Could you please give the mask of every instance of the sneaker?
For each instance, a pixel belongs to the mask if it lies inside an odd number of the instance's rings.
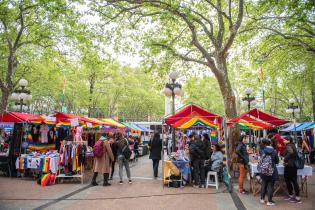
[[[273,202],[267,202],[267,206],[274,206],[276,204]]]
[[[302,203],[301,199],[297,199],[293,197],[293,198],[290,199],[290,202],[293,203]]]
[[[288,195],[290,196],[285,196],[284,199],[285,201],[289,201],[294,197],[292,196]]]
[[[265,200],[264,199],[260,199],[260,203],[263,204],[265,204]]]
[[[123,181],[120,181],[119,184],[122,185],[123,183]]]
[[[247,195],[249,193],[247,191],[243,190],[243,191],[239,193]]]
[[[194,188],[199,188],[199,186],[197,185],[193,185]]]
[[[132,180],[129,180],[129,184],[132,184]]]

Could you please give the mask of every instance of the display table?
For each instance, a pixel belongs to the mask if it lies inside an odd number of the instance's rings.
[[[31,156],[24,154],[21,155],[21,156],[17,158],[15,165],[16,165],[16,169],[25,171],[27,169],[38,170],[40,174],[41,172],[46,173],[50,171],[53,173],[57,173],[58,169],[58,161],[59,155],[57,154],[56,156],[55,154],[50,156]]]
[[[169,177],[172,175],[177,176],[181,176],[180,182],[185,181],[187,182],[189,178],[190,170],[190,161],[182,160],[172,160],[174,161],[168,160],[164,160],[164,184],[168,184],[170,181]]]
[[[308,185],[307,181],[308,177],[312,176],[312,167],[307,165],[305,165],[303,169],[299,169],[297,172],[299,179],[301,190],[303,192],[305,192],[307,198],[308,194]],[[251,188],[253,192],[254,196],[255,195],[260,192],[259,191],[257,188],[257,186],[261,184],[260,180],[258,179],[256,175],[259,174],[257,167],[257,163],[250,162],[249,164],[250,170],[251,184]],[[282,177],[280,177],[280,180],[279,185],[276,189],[274,193],[275,194],[281,189],[285,188],[285,186],[284,181]],[[276,166],[278,171],[279,176],[282,176],[284,175],[284,166],[283,164],[279,164]]]

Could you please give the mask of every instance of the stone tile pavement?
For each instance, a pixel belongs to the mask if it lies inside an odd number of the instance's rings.
[[[131,170],[133,181],[132,185],[126,182],[122,185],[118,185],[118,169],[115,173],[116,175],[110,187],[96,186],[98,187],[90,187],[88,181],[91,179],[88,177],[84,186],[78,182],[65,182],[65,183],[43,188],[36,184],[34,180],[30,179],[10,178],[0,177],[0,210],[5,209],[13,210],[18,209],[69,209],[73,210],[88,209],[143,210],[173,210],[177,209],[188,210],[201,210],[205,209],[222,210],[234,210],[238,209],[232,199],[230,194],[222,192],[224,189],[223,185],[217,192],[215,188],[201,189],[196,189],[188,186],[183,188],[171,188],[163,187],[161,180],[156,180],[152,179],[152,169],[151,160],[146,156],[139,159],[139,161]],[[271,208],[276,209],[312,209],[313,199],[315,190],[314,179],[312,179],[309,188],[309,199],[305,199],[304,204],[289,204],[281,201],[276,198],[277,206]],[[239,195],[241,200],[247,209],[270,209],[259,204],[259,197]],[[161,164],[160,166],[160,177],[161,175]],[[98,178],[101,184],[101,177]]]

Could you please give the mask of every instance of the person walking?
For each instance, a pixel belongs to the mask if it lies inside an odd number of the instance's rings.
[[[239,170],[240,172],[238,181],[239,183],[239,192],[243,194],[248,194],[248,191],[244,190],[243,186],[244,184],[244,180],[246,176],[247,172],[247,169],[249,161],[249,157],[248,153],[246,149],[246,146],[243,141],[244,140],[244,136],[243,134],[240,138],[238,143],[237,144],[236,153],[238,157],[237,160],[239,166]]]
[[[94,165],[93,169],[94,173],[91,184],[94,186],[98,185],[96,181],[97,175],[102,172],[104,178],[103,182],[103,186],[109,186],[110,184],[108,181],[109,175],[111,168],[111,161],[114,161],[114,156],[111,149],[109,142],[108,142],[106,137],[102,136],[100,138],[96,143],[94,147]]]
[[[288,135],[285,139],[286,148],[284,152],[284,177],[287,187],[288,192],[288,196],[284,199],[293,203],[301,203],[300,193],[299,188],[299,186],[297,182],[297,168],[295,164],[295,161],[297,157],[297,151],[296,147],[293,142],[293,139],[289,136]],[[295,195],[294,197],[293,193],[293,189],[294,189]]]
[[[204,144],[201,140],[199,135],[196,135],[195,137],[191,139],[191,143],[189,148],[191,156],[191,158],[193,169],[194,179],[195,183],[194,187],[199,187],[200,188],[204,187],[205,183],[205,169],[204,165],[205,159]]]
[[[114,173],[115,169],[115,166],[117,158],[117,144],[116,140],[113,135],[110,135],[109,140],[110,145],[112,150],[113,156],[114,154],[114,159],[111,163],[111,172],[109,180],[112,180],[113,178]]]
[[[268,200],[267,205],[270,206],[276,205],[272,199],[273,197],[273,190],[275,181],[278,179],[278,173],[276,165],[279,163],[279,158],[277,152],[271,145],[271,141],[267,139],[263,139],[262,142],[265,146],[263,150],[262,151],[262,157],[260,164],[259,164],[261,168],[265,168],[264,169],[260,171],[260,176],[262,180],[262,185],[260,203],[265,204],[265,196],[267,193],[268,197]]]
[[[157,131],[154,135],[152,140],[150,140],[149,144],[150,152],[149,159],[152,159],[153,165],[154,178],[156,179],[158,176],[158,172],[159,162],[161,159],[162,144],[162,140],[160,139],[160,135]]]
[[[124,152],[129,149],[129,143],[127,139],[121,134],[118,135],[117,144],[117,158],[119,166],[119,170],[120,184],[123,184],[123,166],[125,167],[128,179],[129,179],[129,184],[131,184],[132,183],[130,170],[129,163],[129,158],[131,157],[125,157]]]

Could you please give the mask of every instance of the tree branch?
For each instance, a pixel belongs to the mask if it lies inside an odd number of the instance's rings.
[[[181,58],[181,59],[189,62],[193,62],[201,64],[206,66],[210,66],[208,64],[208,62],[193,58],[187,56],[187,54],[185,55],[178,53],[176,50],[169,46],[164,44],[159,43],[155,43],[152,45],[161,47],[169,51],[173,54],[173,56]]]
[[[229,36],[226,43],[225,44],[223,49],[222,52],[225,55],[232,45],[235,38],[238,30],[242,22],[243,17],[244,13],[244,0],[239,0],[238,16],[236,21],[235,23],[231,28],[230,26],[230,31]]]

